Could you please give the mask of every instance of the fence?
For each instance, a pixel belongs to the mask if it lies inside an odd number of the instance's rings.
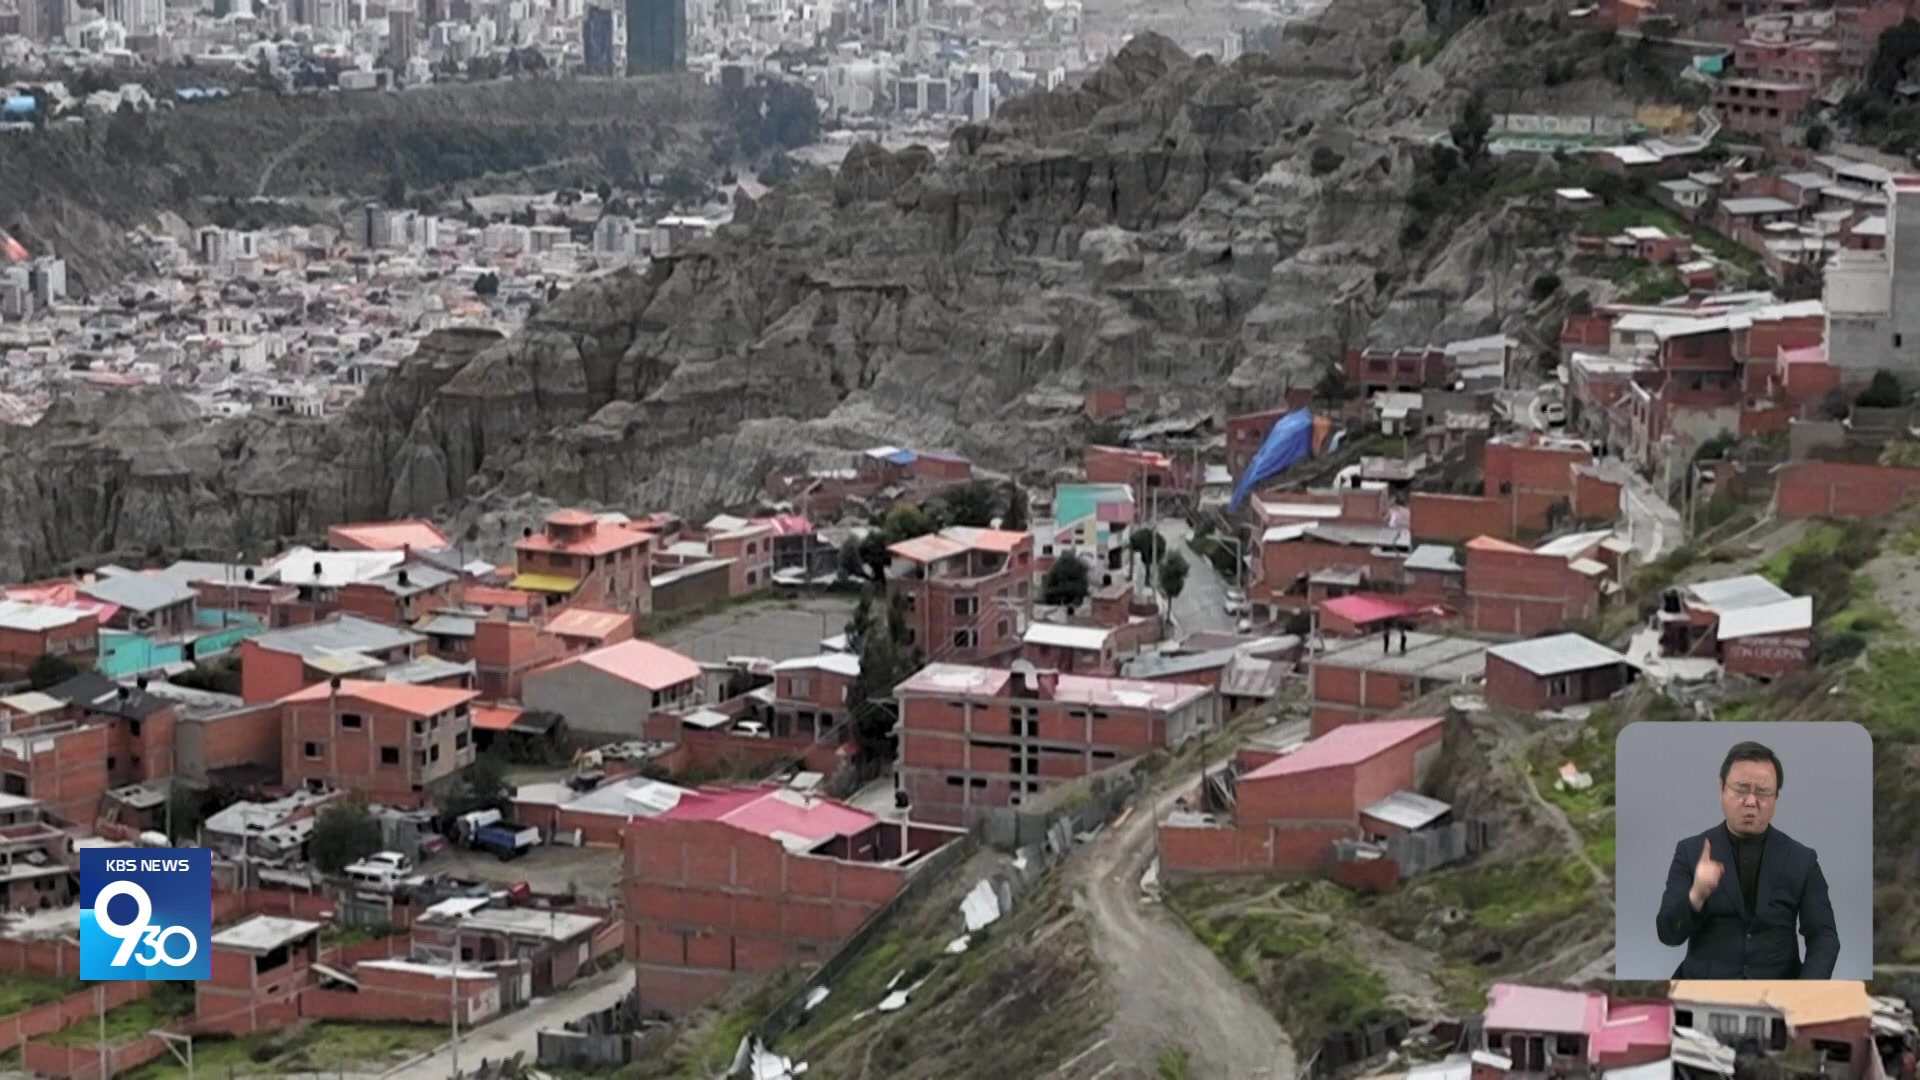
[[[1403,1016],[1395,1015],[1362,1027],[1330,1035],[1323,1040],[1301,1072],[1301,1078],[1320,1078],[1334,1076],[1354,1065],[1382,1056],[1405,1041],[1410,1031],[1409,1021]]]
[[[1107,821],[1148,785],[1144,774],[1135,768],[1136,761],[1087,779],[1086,787],[1069,790],[1064,801],[1049,809],[995,807],[975,823],[973,832],[982,842],[998,850],[1015,851],[1042,845],[1056,825],[1065,820],[1074,833],[1092,830]]]
[[[80,967],[79,949],[76,942],[62,939],[38,941],[0,941],[0,972],[41,975],[63,978],[78,978]]]
[[[93,1018],[99,1009],[95,990],[91,987],[75,993],[59,1001],[47,1003],[0,1019],[0,1051],[10,1050],[26,1042]],[[154,984],[141,981],[113,981],[102,984],[106,987],[106,1008],[111,1009],[148,996]]]
[[[1335,865],[1375,861],[1391,864],[1396,870],[1396,880],[1403,880],[1423,874],[1481,852],[1497,840],[1502,825],[1497,819],[1474,819],[1389,838],[1381,843],[1346,840],[1334,841],[1330,857]]]
[[[614,1006],[567,1024],[565,1028],[541,1030],[538,1034],[537,1062],[540,1066],[579,1069],[616,1068],[634,1061],[644,1037],[637,997],[632,995]]]
[[[100,1047],[92,1045],[71,1047],[30,1040],[23,1048],[23,1063],[25,1071],[59,1080],[99,1080],[103,1076]],[[142,1066],[168,1053],[166,1043],[156,1035],[147,1034],[128,1042],[106,1048],[105,1077],[111,1077]]]
[[[978,848],[973,836],[956,839],[922,861],[897,894],[873,912],[850,937],[807,978],[776,1003],[753,1030],[753,1036],[769,1044],[794,1026],[804,1014],[806,999],[815,987],[830,986],[832,980],[849,967],[906,906],[927,893],[949,873],[969,859]]]

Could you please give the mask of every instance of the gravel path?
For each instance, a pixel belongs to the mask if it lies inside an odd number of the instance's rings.
[[[1098,956],[1107,968],[1116,991],[1117,1007],[1110,1038],[1127,1052],[1114,1056],[1125,1063],[1113,1076],[1152,1076],[1160,1053],[1185,1048],[1192,1075],[1250,1080],[1294,1080],[1296,1060],[1287,1034],[1251,992],[1163,909],[1144,904],[1139,882],[1154,853],[1155,825],[1184,788],[1158,797],[1151,807],[1138,807],[1100,837],[1079,871],[1085,880],[1082,896]]]

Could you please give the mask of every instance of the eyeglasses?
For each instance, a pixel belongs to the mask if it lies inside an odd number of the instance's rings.
[[[1755,798],[1759,802],[1763,804],[1772,802],[1778,795],[1776,790],[1764,788],[1757,788],[1747,784],[1728,785],[1730,790],[1743,800],[1749,797]]]

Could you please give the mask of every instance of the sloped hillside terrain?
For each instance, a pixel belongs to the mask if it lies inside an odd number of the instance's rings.
[[[443,333],[346,416],[318,422],[254,417],[202,430],[167,406],[63,407],[37,430],[0,436],[13,470],[0,478],[0,514],[19,525],[0,537],[0,573],[15,575],[157,548],[230,551],[316,530],[345,518],[421,513],[470,518],[519,494],[695,513],[751,498],[768,467],[883,440],[955,449],[992,468],[1048,465],[1078,451],[1077,394],[1094,387],[1137,387],[1163,416],[1271,402],[1282,387],[1314,384],[1348,344],[1424,342],[1534,324],[1555,311],[1528,298],[1530,280],[1561,262],[1558,236],[1516,237],[1500,192],[1455,178],[1440,201],[1409,198],[1432,183],[1427,143],[1451,123],[1491,58],[1565,42],[1546,17],[1516,11],[1485,17],[1452,35],[1434,57],[1366,68],[1395,38],[1427,39],[1424,10],[1403,0],[1342,0],[1310,36],[1224,66],[1143,34],[1082,86],[1013,101],[989,126],[960,128],[946,154],[859,147],[836,174],[815,170],[781,186],[710,242],[637,273],[618,274],[568,292],[509,341]],[[1487,168],[1525,184],[1533,163]]]
[[[332,198],[378,198],[397,180],[413,195],[459,193],[478,183],[504,190],[523,177],[548,183],[630,182],[646,171],[659,178],[674,168],[708,171],[714,151],[728,161],[731,123],[718,94],[691,79],[654,78],[633,80],[515,80],[437,85],[401,92],[280,96],[252,91],[228,100],[133,116],[100,117],[9,138],[0,160],[0,224],[36,253],[53,252],[67,259],[76,286],[95,288],[139,267],[124,234],[166,211],[195,224],[218,219],[225,225],[273,209],[245,206],[253,198],[294,199],[315,207]]]

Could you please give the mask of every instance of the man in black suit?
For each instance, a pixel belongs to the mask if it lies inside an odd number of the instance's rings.
[[[1756,742],[1740,742],[1729,751],[1720,769],[1720,799],[1725,821],[1678,843],[1657,917],[1657,938],[1668,947],[1687,945],[1687,955],[1673,975],[1674,979],[1831,979],[1840,946],[1827,886],[1814,852],[1770,825],[1784,781],[1782,765],[1771,750]],[[1803,961],[1796,936],[1796,923],[1807,944]],[[1732,859],[1735,872],[1728,875],[1721,859]]]

